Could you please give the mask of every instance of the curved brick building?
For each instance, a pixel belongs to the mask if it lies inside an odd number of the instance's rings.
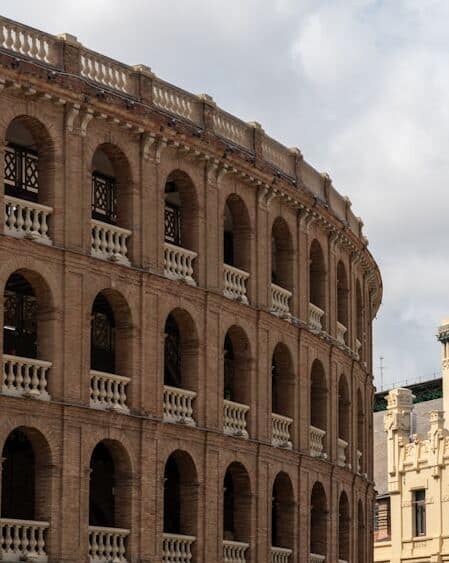
[[[53,36],[0,18],[0,124],[3,215],[0,220],[0,282],[3,293],[3,376],[0,400],[1,495],[0,524],[2,558],[7,561],[226,563],[372,562],[372,402],[371,323],[381,301],[381,279],[349,200],[335,190],[329,177],[314,170],[296,149],[288,149],[266,135],[258,123],[245,123],[220,109],[208,95],[195,96],[159,79],[145,66],[129,67],[86,49],[72,35]]]

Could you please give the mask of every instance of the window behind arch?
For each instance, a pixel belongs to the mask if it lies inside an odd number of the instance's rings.
[[[171,314],[166,320],[165,331],[164,356],[164,384],[173,387],[181,387],[181,363],[182,359],[181,340],[181,336],[178,325],[175,319]]]
[[[37,314],[38,304],[31,285],[19,274],[14,274],[9,277],[5,290],[4,297],[4,353],[31,358],[37,358]]]
[[[117,224],[117,184],[112,163],[103,150],[99,149],[95,153],[93,159],[92,186],[91,203],[92,201],[92,218],[113,225]]]
[[[111,373],[115,373],[115,324],[113,312],[107,300],[103,295],[99,295],[95,300],[92,311],[91,332],[91,369]]]
[[[165,241],[178,246],[182,246],[181,233],[181,204],[180,195],[177,189],[176,183],[172,181],[166,182],[165,191],[165,215],[164,219],[165,225]]]
[[[38,154],[35,142],[31,134],[25,125],[18,120],[14,120],[8,128],[6,136],[6,143],[4,157],[4,182],[5,194],[10,196],[35,202],[38,201],[39,182],[38,163]]]
[[[224,349],[224,400],[233,400],[234,392],[233,388],[234,384],[235,372],[235,357],[232,342],[230,337],[227,334],[225,338]]]

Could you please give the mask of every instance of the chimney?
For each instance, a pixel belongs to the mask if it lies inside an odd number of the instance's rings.
[[[443,395],[444,427],[449,430],[449,319],[445,319],[439,328],[437,337],[442,346],[442,373]]]

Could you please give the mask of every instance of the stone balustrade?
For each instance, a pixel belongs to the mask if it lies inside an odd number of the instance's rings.
[[[228,400],[224,400],[224,415],[223,430],[225,434],[239,437],[248,438],[247,423],[247,414],[249,411],[249,406]]]
[[[2,393],[14,396],[21,396],[32,397],[49,401],[50,397],[47,391],[47,374],[53,363],[45,361],[4,354],[3,357],[3,370]]]
[[[324,315],[324,311],[317,306],[312,303],[309,303],[309,325],[311,329],[319,332],[322,331],[322,319]]]
[[[191,548],[193,543],[196,541],[196,537],[176,534],[163,533],[163,557],[162,559],[163,563],[189,563],[192,558],[192,553]]]
[[[32,28],[10,20],[6,18],[0,17],[0,47],[39,61],[52,65],[56,63],[55,40],[52,36]]]
[[[127,257],[127,240],[132,233],[131,231],[93,219],[91,219],[92,234],[91,241],[91,254],[97,258],[114,261],[124,265],[129,265],[130,261]]]
[[[153,82],[153,104],[161,109],[177,116],[195,123],[201,123],[201,107],[197,98],[191,94],[177,87],[159,79]]]
[[[120,91],[129,94],[134,93],[131,77],[131,69],[128,67],[98,53],[87,50],[81,50],[80,55],[81,76],[100,84],[108,88]]]
[[[310,454],[313,457],[321,457],[325,456],[324,451],[324,439],[326,435],[326,431],[318,428],[311,425],[310,430],[309,440]]]
[[[89,526],[88,530],[89,534],[89,563],[110,563],[111,561],[115,563],[126,563],[126,539],[129,535],[130,531],[126,529],[102,527],[96,526]]]
[[[239,542],[235,541],[225,540],[223,542],[223,563],[246,563],[246,559],[245,556],[246,552],[249,547],[248,543]]]
[[[289,304],[292,294],[291,292],[273,283],[271,285],[271,311],[276,314],[282,317],[290,317],[290,306]]]
[[[337,445],[337,464],[340,466],[344,467],[348,464],[346,462],[347,458],[346,451],[348,446],[348,442],[341,438],[338,438]]]
[[[197,285],[193,277],[193,264],[194,260],[197,256],[196,252],[165,242],[164,245],[164,275],[169,278],[175,280],[180,280],[194,286]]]
[[[252,131],[250,126],[234,116],[218,108],[216,108],[213,114],[212,120],[214,133],[238,145],[250,150],[252,149]]]
[[[337,340],[340,344],[345,345],[346,341],[346,337],[347,329],[342,323],[338,322],[337,321],[336,328],[336,336]]]
[[[193,416],[193,402],[196,396],[196,392],[180,388],[177,388],[169,386],[164,386],[164,393],[163,406],[164,412],[163,417],[165,422],[173,422],[187,424],[193,426],[196,424]]]
[[[292,553],[292,550],[287,548],[275,547],[271,546],[271,563],[289,563],[290,558]]]
[[[0,518],[0,560],[9,562],[24,561],[34,561],[37,563],[45,563],[49,560],[46,551],[46,534],[50,524],[47,522],[22,520],[5,518]]]
[[[90,405],[95,408],[106,409],[111,409],[123,412],[129,412],[126,393],[127,386],[131,380],[129,377],[122,376],[94,370],[90,370]]]
[[[224,294],[227,298],[239,301],[248,305],[247,290],[246,285],[249,278],[249,273],[232,266],[224,264]]]
[[[310,563],[321,563],[325,562],[326,557],[323,555],[310,553]]]
[[[272,413],[272,445],[278,447],[283,447],[291,449],[292,445],[290,432],[290,428],[292,424],[293,420],[291,418],[274,413]]]
[[[264,159],[286,174],[291,177],[295,177],[295,164],[294,155],[281,144],[278,141],[264,134],[261,146],[262,152]]]
[[[51,246],[52,242],[48,235],[48,220],[53,211],[51,207],[5,195],[5,223],[4,228],[5,234],[19,238],[25,238]]]

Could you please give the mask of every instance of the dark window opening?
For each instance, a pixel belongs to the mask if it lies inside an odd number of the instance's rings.
[[[164,480],[164,533],[181,534],[181,529],[180,482],[180,476],[178,466],[176,462],[173,458],[169,458],[165,467]]]
[[[90,466],[90,472],[89,517],[89,524],[92,526],[115,527],[115,468],[113,459],[109,450],[106,445],[100,443],[96,447],[92,455]]]
[[[414,514],[414,524],[415,536],[426,536],[426,511],[425,490],[423,489],[421,490],[417,490],[413,492]]]
[[[92,172],[92,218],[109,224],[116,225],[117,223],[117,187],[115,178],[108,176],[97,171]]]
[[[234,394],[233,385],[234,387],[235,367],[235,359],[233,347],[231,339],[227,334],[225,338],[224,349],[224,400],[233,400]]]
[[[224,485],[224,504],[223,508],[224,512],[223,521],[224,539],[231,540],[234,538],[235,531],[234,516],[234,485],[232,476],[229,472],[225,474]]]
[[[165,329],[164,360],[164,384],[168,386],[177,387],[181,387],[181,360],[182,356],[181,349],[181,337],[178,325],[176,321],[172,315],[169,315],[166,322]]]
[[[115,373],[115,327],[114,314],[106,298],[102,295],[98,295],[94,302],[92,311],[91,332],[91,369],[108,373]]]
[[[14,355],[30,358],[37,358],[37,312],[38,308],[37,301],[31,286],[20,274],[14,274],[9,277],[5,290],[4,297],[4,353]]]
[[[165,188],[165,214],[164,218],[165,232],[165,241],[178,246],[182,246],[181,233],[181,202],[179,193],[175,182],[167,182]]]
[[[5,194],[9,196],[34,202],[38,201],[39,182],[38,167],[38,155],[35,150],[9,143],[5,146],[4,175],[4,180]]]
[[[279,389],[279,384],[280,372],[278,364],[275,359],[274,354],[273,356],[271,369],[272,379],[272,413],[281,414],[280,406]]]

